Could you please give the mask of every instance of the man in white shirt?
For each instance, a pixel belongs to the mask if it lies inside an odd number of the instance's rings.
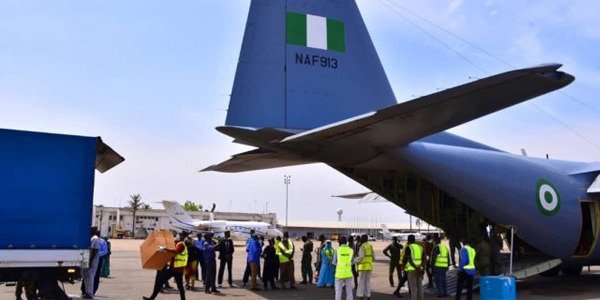
[[[98,268],[99,260],[99,256],[100,242],[97,233],[97,227],[91,227],[91,239],[90,256],[89,265],[87,269],[82,269],[82,299],[93,299],[94,295],[94,279],[96,272]]]

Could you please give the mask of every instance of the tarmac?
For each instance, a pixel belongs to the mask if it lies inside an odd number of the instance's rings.
[[[112,247],[111,264],[111,274],[109,278],[102,278],[98,292],[95,299],[116,299],[120,300],[135,299],[140,299],[151,294],[156,271],[142,269],[139,248],[143,240],[111,240]],[[226,298],[241,299],[334,299],[334,288],[318,288],[315,284],[309,285],[296,284],[297,289],[293,290],[288,289],[252,291],[242,286],[241,279],[245,266],[246,253],[243,246],[243,242],[236,242],[233,264],[233,271],[234,287],[229,287],[225,279],[224,286],[220,288],[221,294],[205,294],[201,283],[196,284],[196,291],[186,291],[186,299],[221,299]],[[553,278],[547,278],[536,276],[517,282],[517,299],[600,299],[600,267],[596,266],[589,269],[585,268],[581,275],[577,277],[558,276]],[[380,252],[389,243],[381,241],[372,242],[375,252],[376,260],[371,281],[372,289],[372,299],[399,299],[391,294],[395,288],[389,286],[388,277],[388,259]],[[301,279],[300,266],[300,242],[296,242],[295,269],[295,276],[297,284]],[[14,299],[15,287],[0,285],[0,299]],[[67,292],[74,299],[79,299],[80,291],[80,283],[63,285]],[[166,294],[159,294],[158,299],[180,299],[177,289],[170,291]],[[401,290],[403,298],[409,298],[408,291],[406,287]],[[425,299],[440,299],[433,295],[426,295]],[[170,280],[172,286],[175,286],[174,280]],[[477,293],[473,299],[480,299]],[[454,299],[449,297],[444,299]]]

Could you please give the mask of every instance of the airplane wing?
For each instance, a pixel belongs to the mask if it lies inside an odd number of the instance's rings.
[[[572,75],[559,71],[561,64],[549,64],[506,72],[415,99],[360,116],[300,133],[284,138],[281,142],[282,146],[296,147],[304,143],[316,145],[322,145],[330,142],[366,145],[383,149],[408,143],[430,135],[456,126],[549,92],[563,87],[575,80]]]

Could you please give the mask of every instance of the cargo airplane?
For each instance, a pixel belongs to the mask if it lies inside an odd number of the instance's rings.
[[[180,204],[174,201],[168,201],[164,200],[162,203],[168,214],[173,227],[180,230],[197,233],[214,233],[220,236],[226,231],[230,231],[232,234],[241,238],[248,238],[252,229],[255,233],[267,237],[271,237],[282,236],[282,233],[276,228],[268,223],[263,222],[243,221],[211,220],[202,220],[194,219],[184,210]]]
[[[256,147],[250,151],[234,155],[230,160],[203,169],[224,172],[240,172],[321,162],[326,164],[399,206],[411,214],[444,231],[451,238],[484,236],[486,224],[493,222],[505,228],[515,228],[519,243],[550,260],[558,262],[563,273],[573,275],[580,274],[583,265],[600,264],[600,248],[598,244],[600,229],[600,164],[536,158],[516,155],[449,133],[445,130],[562,88],[574,81],[574,76],[559,70],[560,64],[553,63],[513,70],[477,80],[401,103],[397,102],[355,1],[351,0],[304,0],[286,1],[252,0],[225,124],[215,129],[233,138],[235,142]]]

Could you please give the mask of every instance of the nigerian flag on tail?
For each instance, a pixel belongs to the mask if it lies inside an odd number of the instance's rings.
[[[345,27],[343,22],[325,17],[307,14],[287,12],[286,23],[286,39],[287,43],[297,45],[340,52],[345,52]]]

